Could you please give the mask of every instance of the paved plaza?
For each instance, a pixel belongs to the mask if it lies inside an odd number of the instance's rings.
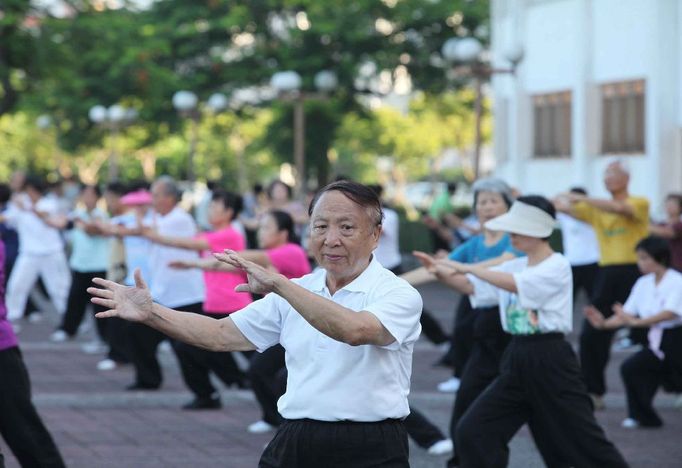
[[[101,356],[84,355],[80,345],[91,337],[90,332],[75,342],[60,344],[49,343],[46,338],[53,329],[55,317],[51,316],[36,324],[26,324],[20,335],[23,352],[32,378],[34,401],[60,448],[68,466],[76,468],[103,467],[255,467],[264,446],[272,434],[256,435],[246,433],[246,426],[260,418],[260,412],[250,391],[223,389],[222,396],[224,407],[218,411],[188,412],[178,408],[192,397],[182,384],[174,356],[169,351],[162,352],[165,380],[162,390],[155,392],[127,392],[122,389],[132,380],[131,368],[125,368],[108,372],[98,372],[94,367]],[[609,372],[609,393],[606,399],[607,409],[598,413],[598,418],[633,467],[673,468],[682,466],[682,411],[674,408],[674,396],[660,393],[656,402],[667,425],[661,430],[633,430],[620,429],[620,422],[625,416],[624,392],[616,370],[628,353],[618,352],[614,356]],[[446,430],[454,395],[435,392],[436,384],[448,377],[448,369],[432,366],[442,352],[423,339],[416,345],[413,374],[411,404],[426,413],[441,429]],[[426,304],[449,329],[457,296],[437,284],[421,288]],[[543,465],[525,427],[512,441],[510,467],[539,467]],[[445,458],[428,456],[423,449],[411,443],[411,465],[417,468],[444,467]],[[18,466],[4,443],[0,442],[10,468]]]

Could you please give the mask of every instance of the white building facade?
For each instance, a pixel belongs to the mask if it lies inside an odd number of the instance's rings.
[[[631,193],[648,197],[654,211],[659,211],[665,193],[682,191],[682,0],[492,0],[492,63],[503,65],[504,50],[517,43],[523,47],[525,55],[514,76],[501,74],[493,77],[496,173],[524,192],[552,196],[575,185],[583,186],[594,196],[606,196],[601,173],[610,156],[627,159],[631,170]]]

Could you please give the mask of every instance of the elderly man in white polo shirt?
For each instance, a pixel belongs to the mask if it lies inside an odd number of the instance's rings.
[[[193,314],[181,313],[154,303],[141,276],[136,273],[136,287],[126,287],[101,279],[94,280],[101,288],[89,288],[94,302],[110,309],[97,317],[116,316],[145,323],[176,339],[215,351],[262,350],[279,343],[285,348],[288,373],[287,390],[277,406],[285,421],[261,457],[260,467],[289,466],[399,467],[408,466],[408,442],[402,422],[409,412],[408,398],[413,346],[420,333],[419,316],[423,304],[419,293],[406,282],[381,266],[372,255],[381,233],[382,213],[379,199],[369,188],[351,181],[338,181],[323,188],[311,203],[311,250],[321,268],[294,282],[247,261],[231,250],[216,257],[247,272],[248,284],[240,285],[237,290],[268,295],[220,321]]]

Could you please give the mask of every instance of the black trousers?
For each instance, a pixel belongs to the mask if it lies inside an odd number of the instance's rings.
[[[500,363],[505,350],[511,338],[502,328],[500,320],[499,306],[473,309],[475,315],[473,349],[462,374],[460,387],[456,395],[450,422],[450,432],[452,440],[455,440],[457,424],[474,402],[493,381],[498,377],[500,370]],[[456,454],[448,463],[449,466],[457,466],[459,461]]]
[[[159,387],[162,382],[162,377],[161,368],[156,355],[158,346],[163,340],[167,338],[164,334],[152,328],[137,322],[132,322],[129,326],[130,347],[131,359],[135,369],[135,383],[142,386],[151,387]],[[174,308],[185,312],[200,313],[203,311],[203,303],[195,303]]]
[[[104,278],[106,275],[106,271],[90,272],[84,272],[72,271],[72,281],[68,297],[66,310],[59,328],[65,332],[70,336],[76,335],[90,301],[91,296],[86,291],[88,287],[92,286],[92,280],[96,277]],[[106,323],[104,320],[96,320],[96,326],[98,334],[103,342],[107,342]],[[105,310],[105,308],[96,304],[92,304],[94,312],[97,313]]]
[[[388,420],[376,422],[355,422],[349,421],[327,422],[308,419],[284,420],[271,442],[267,445],[259,463],[259,468],[365,468],[374,467],[397,468],[409,467],[409,449],[406,431],[401,420]]]
[[[455,444],[463,467],[507,467],[509,453],[507,444],[524,423],[528,423],[539,450],[547,467],[627,467],[626,463],[617,449],[606,437],[594,416],[592,404],[581,378],[579,364],[573,351],[561,334],[543,334],[524,337],[514,337],[508,346],[501,363],[500,374],[472,405],[458,424]]]
[[[424,414],[410,406],[410,413],[403,421],[405,429],[410,437],[421,447],[427,449],[437,442],[446,438],[442,431],[429,420],[428,420]]]
[[[604,372],[609,359],[612,339],[615,332],[611,330],[601,330],[594,328],[585,318],[580,337],[580,361],[583,375],[589,394],[603,395],[606,391],[605,377]],[[630,292],[640,273],[635,264],[600,267],[592,304],[606,317],[610,317],[613,313],[611,308],[615,302],[625,303]]]
[[[210,351],[178,341],[174,341],[173,346],[179,362],[183,379],[188,388],[199,398],[209,398],[217,391],[210,381],[210,372],[214,373],[227,385],[236,384],[245,385],[246,374],[240,370],[231,352],[216,352]],[[212,314],[201,312],[201,314],[215,319],[227,318],[227,314]]]
[[[286,391],[287,370],[285,366],[285,349],[279,344],[268,349],[262,353],[256,353],[252,356],[248,376],[254,393],[262,411],[262,420],[273,426],[280,426],[282,419],[277,409],[277,401]]]
[[[15,347],[0,351],[0,433],[22,467],[64,467],[64,462],[50,434],[42,421],[31,400],[30,379],[19,348]],[[0,455],[0,466],[3,459]]]
[[[620,369],[626,392],[629,417],[636,420],[641,426],[652,427],[659,427],[663,425],[663,421],[653,407],[653,401],[656,393],[661,386],[665,386],[673,380],[678,380],[682,370],[682,326],[664,330],[661,344],[661,348],[665,355],[665,359],[661,360],[649,349],[644,349],[636,353],[623,362]]]
[[[473,348],[474,342],[474,327],[476,316],[469,300],[468,296],[462,296],[456,310],[452,336],[451,341],[451,355],[453,366],[453,376],[461,378]]]
[[[594,290],[599,269],[598,263],[594,263],[578,266],[572,266],[573,284],[573,295],[574,299],[581,290],[584,290],[590,300],[594,297]]]

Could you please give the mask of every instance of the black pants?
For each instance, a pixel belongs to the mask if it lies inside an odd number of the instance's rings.
[[[661,348],[665,355],[665,359],[661,360],[649,349],[644,349],[631,356],[623,362],[620,369],[626,392],[628,408],[628,416],[638,422],[641,426],[652,427],[659,427],[663,425],[663,421],[653,407],[653,401],[656,393],[661,386],[666,386],[673,379],[679,380],[679,376],[682,372],[682,326],[664,330],[661,344]]]
[[[91,297],[87,292],[87,288],[92,286],[92,280],[96,277],[105,278],[106,271],[90,272],[84,272],[72,271],[72,281],[67,302],[66,310],[59,328],[65,332],[70,336],[75,336],[82,321]],[[107,342],[106,324],[106,320],[96,320],[96,325],[97,331],[102,341]],[[97,313],[105,310],[105,308],[96,304],[92,304],[94,312]]]
[[[130,327],[131,323],[117,317],[102,319],[97,319],[98,321],[102,320],[106,322],[107,343],[109,346],[108,358],[119,363],[128,363],[132,361],[132,357],[130,339]]]
[[[64,467],[64,463],[58,450],[50,434],[44,425],[31,400],[30,379],[22,358],[19,348],[15,347],[0,351],[0,432],[22,467]]]
[[[601,330],[594,328],[585,318],[580,337],[580,360],[584,379],[589,393],[598,395],[602,395],[606,392],[606,388],[604,372],[609,359],[612,339],[614,334],[614,330]],[[606,317],[610,317],[613,313],[611,309],[615,302],[625,303],[630,292],[640,273],[636,265],[601,266],[597,279],[597,283],[592,303]]]
[[[244,385],[246,376],[239,368],[231,352],[216,352],[210,351],[174,340],[173,345],[179,362],[184,382],[191,391],[199,398],[209,398],[217,391],[210,381],[210,372],[214,373],[227,385],[235,384]],[[211,314],[203,312],[200,314],[216,319],[222,319],[228,314]]]
[[[500,363],[505,350],[511,338],[502,328],[500,320],[499,307],[495,306],[487,308],[473,309],[475,315],[473,349],[462,374],[460,387],[456,395],[450,422],[450,432],[452,440],[455,439],[457,424],[474,402],[493,381],[498,377],[500,370]],[[458,465],[458,458],[456,454],[448,463],[450,467]]]
[[[599,269],[598,263],[589,264],[576,266],[572,266],[573,284],[573,297],[575,299],[580,290],[584,290],[589,300],[591,300],[594,296],[594,290]]]
[[[403,422],[408,435],[421,447],[427,449],[437,442],[445,439],[445,437],[441,430],[430,421],[422,413],[410,406],[410,413]]]
[[[281,423],[281,417],[277,409],[277,401],[286,391],[287,370],[285,366],[285,349],[279,344],[268,349],[262,353],[255,353],[251,359],[248,375],[254,393],[262,411],[262,420],[273,426],[279,426]]]
[[[161,368],[156,355],[158,346],[163,340],[167,338],[164,334],[152,328],[137,322],[132,322],[129,327],[130,349],[132,362],[135,368],[135,384],[148,387],[159,387],[162,382],[162,377]],[[196,303],[177,307],[176,309],[184,312],[199,313],[203,311],[203,303]]]
[[[617,449],[607,438],[595,419],[592,404],[581,378],[578,362],[570,346],[560,334],[544,334],[513,338],[503,356],[499,375],[467,411],[457,426],[455,445],[463,467],[506,467],[508,463],[508,443],[523,424],[528,423],[539,450],[547,467],[626,467],[626,463]]]
[[[462,296],[456,310],[452,336],[451,337],[451,358],[453,366],[453,376],[461,378],[473,348],[474,338],[474,332],[475,314],[469,300],[468,296]]]
[[[259,468],[315,468],[319,467],[332,468],[364,468],[374,467],[397,468],[409,467],[409,449],[407,435],[401,420],[390,420],[366,423],[348,421],[326,422],[307,419],[285,420],[263,453],[259,463]]]

